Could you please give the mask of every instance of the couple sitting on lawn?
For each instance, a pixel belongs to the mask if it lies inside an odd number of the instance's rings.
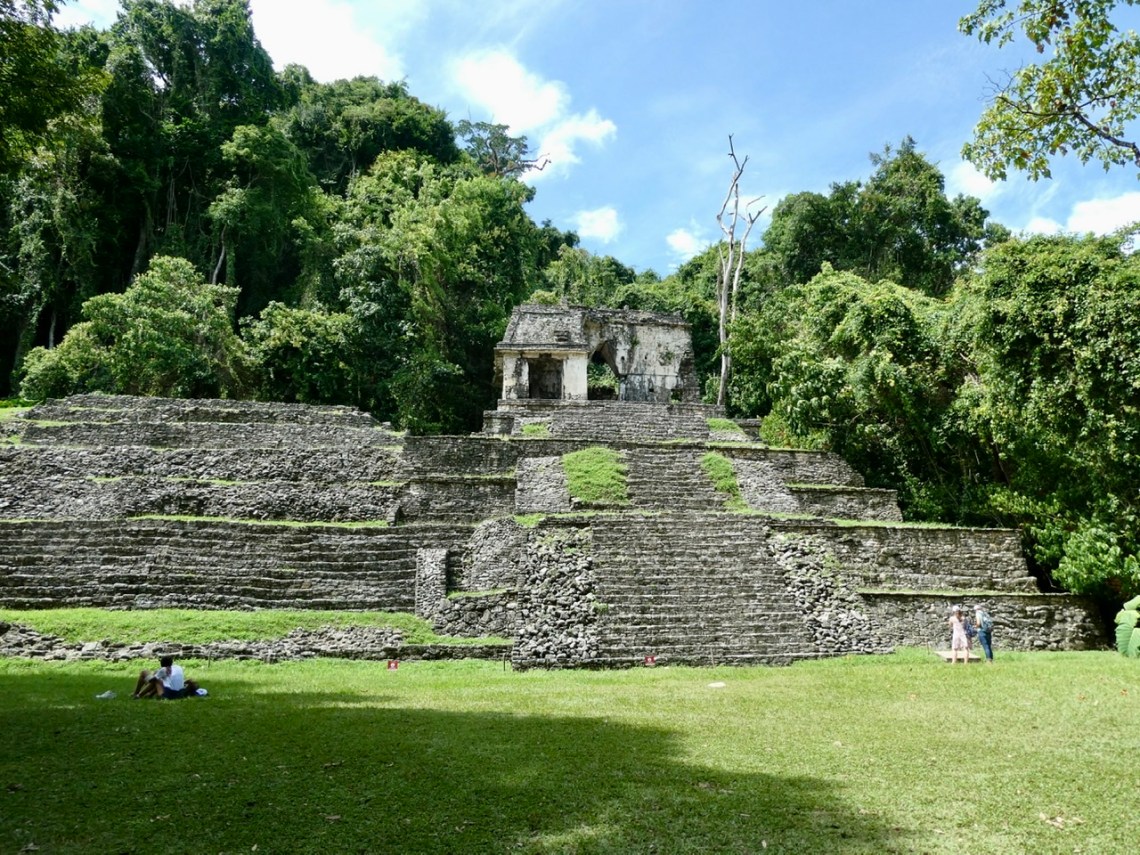
[[[165,655],[160,658],[160,668],[153,672],[144,670],[140,673],[133,696],[135,699],[153,697],[158,699],[171,700],[198,695],[205,695],[206,691],[202,689],[192,680],[186,680],[181,666],[174,663],[172,655]]]

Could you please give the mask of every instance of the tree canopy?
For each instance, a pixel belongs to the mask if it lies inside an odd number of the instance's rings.
[[[977,123],[973,139],[964,146],[963,155],[992,179],[1005,178],[1011,167],[1025,172],[1034,179],[1050,177],[1050,162],[1054,156],[1072,154],[1083,162],[1098,161],[1107,169],[1114,165],[1132,168],[1140,179],[1140,54],[1140,36],[1133,30],[1120,31],[1113,16],[1120,7],[1137,5],[1138,0],[982,0],[975,11],[961,19],[959,27],[963,33],[1002,47],[1023,37],[1041,57],[1041,62],[1026,64],[995,85],[990,101]]]

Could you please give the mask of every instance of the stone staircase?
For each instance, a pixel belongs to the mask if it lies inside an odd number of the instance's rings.
[[[684,438],[705,440],[709,438],[708,418],[724,415],[721,408],[692,404],[639,403],[624,401],[588,401],[529,400],[525,401],[500,401],[497,410],[486,413],[485,433],[523,434],[525,425],[543,426],[551,437],[606,442],[633,442]]]
[[[596,664],[640,664],[645,656],[654,656],[659,664],[674,663],[710,664],[727,662],[778,664],[821,655],[804,625],[802,613],[789,592],[783,574],[760,538],[728,514],[679,518],[673,515],[609,520],[593,528],[595,591],[600,610]],[[679,533],[699,527],[700,535],[691,537]]]
[[[631,503],[634,507],[653,510],[692,511],[718,511],[725,507],[726,495],[717,491],[699,463],[704,447],[646,446],[628,448],[625,454],[625,462],[628,468],[627,483]]]

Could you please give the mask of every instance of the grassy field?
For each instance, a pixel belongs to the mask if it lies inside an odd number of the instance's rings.
[[[925,650],[888,655],[809,662],[786,668],[665,668],[602,672],[514,672],[486,662],[385,664],[329,660],[269,665],[245,662],[183,663],[210,692],[209,698],[168,703],[127,699],[134,679],[128,669],[101,663],[48,663],[0,658],[0,852],[761,853],[1106,853],[1132,851],[1140,834],[1134,772],[1140,726],[1140,669],[1115,653],[1001,654],[994,667],[945,665]],[[95,700],[107,688],[119,692],[115,700]]]

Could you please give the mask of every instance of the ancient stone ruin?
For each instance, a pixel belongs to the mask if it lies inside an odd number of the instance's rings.
[[[677,318],[639,313],[527,306],[519,308],[497,353],[505,391],[480,436],[407,437],[350,408],[222,401],[150,399],[89,395],[44,403],[0,427],[0,605],[17,608],[68,606],[225,609],[280,608],[408,611],[430,619],[442,635],[507,638],[510,645],[478,648],[481,655],[509,655],[515,667],[591,667],[678,663],[787,663],[800,659],[890,650],[894,645],[948,645],[947,610],[951,603],[983,603],[995,617],[995,642],[1004,649],[1085,649],[1106,643],[1095,609],[1077,596],[1041,593],[1026,569],[1016,531],[906,525],[891,491],[865,488],[860,475],[832,453],[765,448],[710,407],[696,404],[687,327]],[[600,445],[616,453],[625,495],[593,505],[571,492],[566,455]],[[584,394],[586,365],[600,357],[618,378],[618,397],[592,401]],[[360,656],[397,656],[399,642],[362,644]],[[735,477],[735,490],[709,476],[716,468]],[[340,656],[351,642],[330,640]]]

